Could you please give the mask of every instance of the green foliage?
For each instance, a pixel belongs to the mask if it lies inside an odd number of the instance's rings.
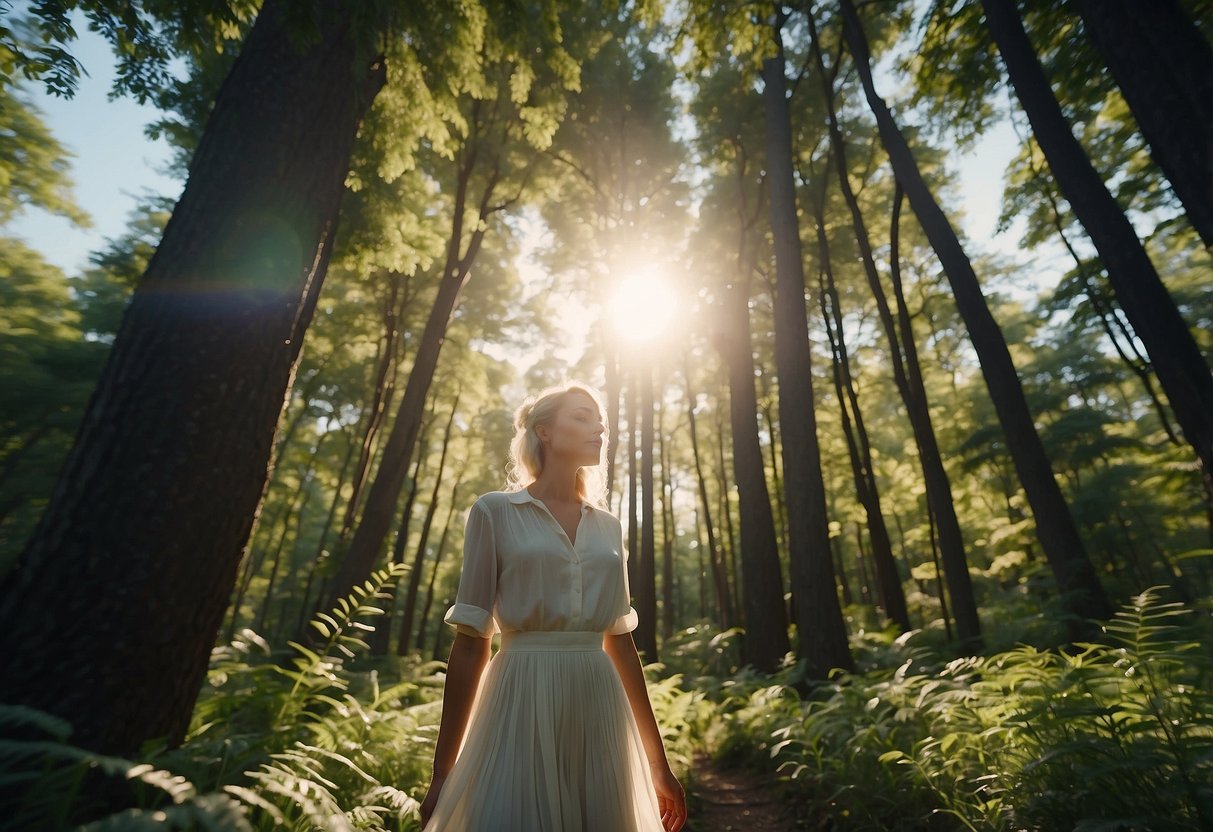
[[[20,785],[20,798],[6,800],[7,819],[24,820],[15,828],[64,829],[103,810],[91,791],[80,787],[91,770],[126,780],[134,807],[90,821],[85,830],[152,829],[241,830],[299,828],[398,830],[416,828],[417,802],[405,788],[422,783],[437,721],[435,664],[404,666],[402,674],[411,680],[380,688],[377,670],[354,672],[348,665],[365,651],[365,618],[383,614],[375,602],[387,597],[383,589],[400,577],[402,567],[383,569],[311,624],[323,639],[310,647],[293,642],[291,652],[275,655],[264,640],[247,629],[232,643],[215,648],[207,682],[185,743],[177,749],[148,748],[142,760],[133,761],[96,754],[70,745],[70,725],[55,717],[25,708],[0,707],[0,724],[7,738],[0,743],[0,786],[7,794]]]
[[[62,272],[16,238],[0,237],[0,375],[4,380],[4,395],[0,397],[0,569],[6,568],[33,527],[50,491],[107,351],[103,344],[83,338],[82,316],[71,293],[71,285]]]
[[[439,717],[443,664],[409,658],[380,666],[366,657],[367,618],[380,616],[388,588],[408,570],[398,564],[382,570],[309,624],[321,640],[308,645],[290,641],[290,651],[276,651],[254,631],[244,628],[233,641],[214,648],[207,678],[184,743],[178,748],[149,747],[138,761],[101,755],[70,745],[70,724],[56,717],[27,708],[0,706],[0,733],[20,739],[0,739],[0,793],[7,796],[20,787],[20,799],[6,799],[6,810],[21,828],[68,829],[86,817],[89,832],[120,829],[247,830],[293,829],[360,830],[418,830],[418,798],[426,786]],[[716,710],[701,691],[684,689],[682,675],[665,675],[661,664],[645,666],[650,697],[673,769],[684,778]],[[133,807],[116,812],[107,810],[84,785],[91,772],[100,772],[126,782]],[[382,686],[381,677],[389,674],[398,681]]]
[[[0,132],[0,225],[6,224],[29,204],[62,216],[81,227],[87,227],[92,220],[75,203],[69,171],[68,151],[53,135],[42,120],[41,114],[21,91],[0,80],[0,110],[4,115],[4,127]]]
[[[899,666],[831,680],[803,700],[792,690],[793,670],[770,679],[739,681],[718,704],[722,718],[712,739],[717,755],[758,767],[773,767],[801,787],[804,806],[838,829],[1206,829],[1213,818],[1213,673],[1207,612],[1161,601],[1157,588],[1138,595],[1104,626],[1106,639],[1059,652],[1024,646],[985,657],[965,657],[942,664],[929,652],[901,643],[907,657]]]

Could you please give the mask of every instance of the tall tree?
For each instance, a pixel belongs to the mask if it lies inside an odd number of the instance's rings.
[[[1086,33],[1100,52],[1150,147],[1151,155],[1166,176],[1207,249],[1213,246],[1213,48],[1178,0],[1153,0],[1147,4],[1128,0],[1076,0]]]
[[[78,744],[108,753],[133,754],[146,738],[166,736],[172,745],[182,740],[266,479],[274,433],[332,248],[337,213],[357,127],[385,79],[385,65],[351,7],[337,3],[316,4],[310,41],[299,48],[299,15],[285,2],[267,0],[219,94],[190,167],[190,178],[130,304],[49,506],[19,561],[0,586],[0,640],[9,666],[0,687],[3,701],[43,708],[72,722]]]
[[[841,55],[827,73],[815,19],[810,15],[807,22],[812,43],[812,51],[826,107],[831,146],[840,189],[849,210],[868,284],[874,298],[888,347],[893,378],[908,415],[922,467],[928,502],[938,522],[940,542],[950,594],[953,598],[960,639],[975,648],[980,637],[980,625],[960,527],[931,419],[929,405],[908,317],[900,303],[897,327],[876,268],[866,223],[850,181],[848,156],[837,113],[834,82],[842,66]],[[891,230],[891,267],[896,292],[900,302],[899,224],[895,223]],[[890,581],[880,571],[889,572],[892,551],[885,557],[877,534],[873,539],[874,554],[883,594]],[[823,210],[818,210],[819,244],[826,247]],[[894,209],[898,218],[902,199],[901,188],[895,185]],[[873,478],[869,487],[870,493],[877,493]],[[905,621],[908,628],[908,612]]]
[[[410,651],[416,605],[428,544],[429,534],[439,501],[439,491],[443,484],[447,457],[450,447],[453,429],[458,408],[461,391],[457,391],[451,405],[450,415],[444,433],[438,466],[435,475],[435,480],[417,546],[417,550],[408,579],[402,618],[397,647],[397,655],[405,655]]]
[[[856,497],[864,508],[877,576],[880,602],[886,616],[904,633],[911,628],[908,609],[881,504],[868,435],[854,382],[844,328],[840,297],[835,283],[823,208],[824,188],[815,209],[820,258],[819,275],[819,301],[826,333],[833,355],[833,379],[856,490]]]
[[[727,571],[723,563],[724,557],[719,545],[712,519],[712,514],[696,426],[696,397],[690,388],[691,379],[688,365],[683,371],[687,382],[687,411],[692,457],[695,469],[699,507],[696,512],[696,517],[701,518],[704,526],[710,571],[716,600],[716,622],[721,629],[727,629],[732,626],[732,611]]]
[[[639,563],[636,572],[638,582],[631,585],[636,596],[636,609],[640,620],[635,632],[636,645],[646,662],[658,661],[656,633],[657,627],[655,520],[654,445],[655,441],[653,367],[642,360],[635,369],[637,384],[639,388],[640,466],[640,538]]]
[[[1069,610],[1080,618],[1107,618],[1111,609],[1053,473],[1036,429],[1005,340],[986,303],[977,277],[956,233],[926,183],[909,146],[886,103],[876,91],[872,77],[870,52],[859,14],[852,0],[840,0],[844,33],[891,164],[945,272],[974,347],[1013,460],[1034,515],[1041,543]]]
[[[516,77],[509,66],[498,66],[490,71],[496,79],[492,99],[471,98],[466,122],[468,134],[455,154],[451,206],[451,227],[436,297],[424,329],[397,412],[385,444],[382,461],[368,492],[362,517],[331,583],[327,607],[369,576],[379,560],[415,446],[422,415],[438,363],[447,328],[464,284],[468,281],[491,223],[519,202],[535,169],[536,149],[549,143],[555,124],[533,124],[529,108],[520,103],[527,94],[545,97],[544,107],[537,102],[534,109],[559,111],[561,84],[573,83],[568,70],[557,76],[545,91],[523,90],[521,97],[511,85]]]
[[[746,631],[741,643],[743,660],[765,670],[774,669],[791,647],[787,635],[788,624],[777,538],[758,430],[758,406],[755,392],[753,347],[750,320],[750,295],[759,252],[754,229],[762,210],[761,189],[751,195],[747,181],[750,175],[746,153],[738,140],[735,202],[738,233],[735,265],[727,273],[726,284],[718,290],[718,320],[713,339],[727,367],[730,429],[733,452],[733,477],[737,485],[743,591],[742,606]]]
[[[833,668],[853,669],[838,597],[830,550],[825,491],[816,429],[805,296],[805,281],[792,164],[793,146],[781,30],[785,19],[781,8],[771,30],[776,55],[763,60],[762,73],[766,118],[766,154],[776,269],[775,350],[779,387],[779,410],[787,503],[790,570],[799,636],[799,655],[806,660],[808,673],[814,678],[826,678]],[[775,638],[775,632],[752,633],[758,638]]]
[[[1014,0],[981,0],[988,25],[1016,93],[1058,185],[1098,251],[1109,280],[1130,323],[1145,346],[1157,376],[1187,441],[1193,446],[1201,466],[1208,501],[1213,502],[1213,375],[1193,336],[1124,211],[1110,193],[1078,140],[1074,137],[1027,36]],[[1207,120],[1212,104],[1197,107],[1196,118]],[[1202,151],[1206,157],[1200,165],[1208,169],[1209,135],[1205,136]],[[1199,180],[1192,187],[1207,191],[1213,181],[1206,179],[1202,185]]]

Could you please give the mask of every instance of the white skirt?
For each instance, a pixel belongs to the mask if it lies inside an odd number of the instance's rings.
[[[662,832],[656,796],[639,731],[614,664],[602,648],[602,632],[530,631],[503,633],[500,651],[489,661],[478,688],[458,756],[444,784],[426,832]]]

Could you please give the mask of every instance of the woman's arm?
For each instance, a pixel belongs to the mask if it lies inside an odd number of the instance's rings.
[[[428,822],[444,782],[455,761],[465,731],[481,676],[490,656],[490,638],[483,638],[458,632],[452,645],[448,660],[439,733],[435,749],[432,778],[429,789],[421,805],[422,826]]]
[[[644,750],[650,766],[668,764],[658,725],[650,702],[641,664],[631,632],[616,635],[604,634],[604,649],[612,660],[622,681],[644,744]]]
[[[621,679],[640,733],[653,778],[664,828],[676,832],[682,828],[687,816],[684,791],[671,771],[649,697],[642,667],[631,632],[616,635],[604,634],[604,650],[610,657]]]

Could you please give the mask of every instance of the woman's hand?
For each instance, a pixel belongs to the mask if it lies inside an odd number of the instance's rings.
[[[444,782],[445,778],[433,779],[427,792],[421,803],[421,825],[423,830],[428,823],[432,815]]]
[[[666,832],[679,832],[685,823],[687,816],[685,793],[683,788],[666,763],[650,765],[650,767],[658,802],[662,824]]]

